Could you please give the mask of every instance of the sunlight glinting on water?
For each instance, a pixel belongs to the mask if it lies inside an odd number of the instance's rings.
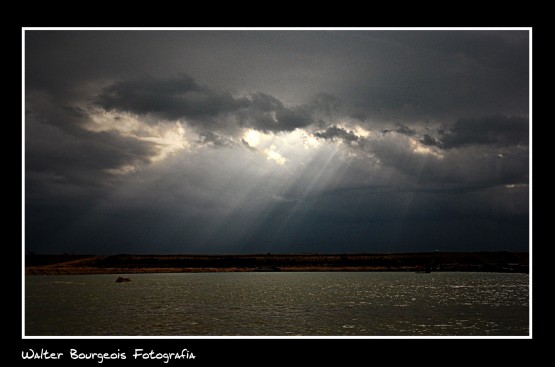
[[[115,275],[51,276],[26,276],[26,335],[123,335],[200,335],[223,336],[275,335],[280,336],[304,335],[355,336],[491,336],[528,335],[528,275],[497,273],[355,273],[343,272],[321,273],[273,273],[256,272],[248,273],[135,274],[127,275],[133,280],[128,283],[115,284]]]

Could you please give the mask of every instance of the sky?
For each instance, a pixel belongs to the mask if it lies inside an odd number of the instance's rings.
[[[24,36],[24,216],[24,247],[36,253],[112,254],[368,253],[430,251],[527,251],[529,247],[530,136],[529,103],[529,35],[527,30],[194,30],[26,30]]]

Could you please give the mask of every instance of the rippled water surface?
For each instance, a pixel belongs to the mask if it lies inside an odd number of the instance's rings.
[[[129,283],[115,283],[117,275],[27,276],[25,280],[25,335],[107,335],[133,336],[138,335],[245,335],[306,336],[328,335],[332,336],[359,335],[387,336],[436,335],[529,335],[529,279],[527,274],[477,273],[434,273],[428,274],[406,273],[349,272],[303,273],[259,273],[132,274],[127,276],[133,280]]]

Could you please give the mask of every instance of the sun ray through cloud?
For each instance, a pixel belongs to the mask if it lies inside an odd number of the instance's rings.
[[[25,164],[29,246],[66,251],[132,252],[137,246],[162,252],[258,251],[271,251],[336,250],[340,242],[342,251],[386,251],[399,248],[428,250],[436,247],[490,249],[528,247],[529,146],[528,31],[433,32],[361,31],[348,32],[193,32],[181,31],[141,33],[106,31],[101,53],[98,32],[28,32],[26,39],[26,159]],[[477,215],[496,228],[483,225],[484,237],[474,235]],[[454,226],[461,235],[453,239],[447,235]],[[273,45],[262,53],[259,44]],[[128,53],[120,52],[124,38]]]

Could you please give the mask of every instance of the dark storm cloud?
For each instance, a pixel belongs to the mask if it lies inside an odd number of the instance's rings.
[[[436,146],[440,147],[441,146],[441,142],[429,134],[427,133],[423,135],[422,139],[420,139],[420,142],[425,145],[430,146]]]
[[[206,87],[200,87],[190,76],[182,75],[178,77],[163,79],[146,78],[138,80],[124,80],[105,87],[97,99],[97,104],[107,110],[113,110],[129,112],[140,114],[155,114],[167,119],[191,118],[195,121],[209,121],[219,115],[230,113],[249,106],[248,100],[241,98],[234,98],[229,92],[212,90]]]
[[[36,103],[28,101],[29,112],[26,118],[26,169],[30,172],[47,172],[56,176],[58,181],[77,182],[86,185],[102,184],[108,176],[107,170],[115,170],[124,166],[147,163],[157,150],[153,143],[138,140],[131,137],[125,137],[114,131],[108,131],[94,132],[83,129],[82,125],[87,121],[87,116],[80,108],[58,107],[46,102]]]
[[[470,119],[460,119],[452,124],[445,124],[442,128],[436,129],[435,134],[426,132],[421,137],[420,142],[425,145],[438,147],[444,149],[449,149],[468,146],[479,145],[485,145],[496,149],[504,147],[517,146],[528,146],[529,142],[529,119],[521,116],[510,116],[496,115]]]
[[[489,146],[495,149],[513,146],[528,146],[529,142],[529,123],[528,118],[520,116],[512,116],[496,115],[494,116],[484,116],[479,118],[463,119],[459,119],[452,124],[442,124],[432,130],[422,126],[413,129],[404,124],[398,124],[399,127],[395,130],[387,129],[382,130],[382,134],[387,134],[393,131],[406,136],[418,138],[420,143],[427,146],[432,146],[443,149],[450,149],[463,147],[484,145]]]
[[[215,125],[214,120],[218,117],[234,117],[240,126],[250,127],[267,132],[291,131],[297,128],[306,126],[312,122],[311,115],[320,107],[326,108],[329,103],[326,99],[322,100],[314,99],[311,104],[294,107],[288,107],[275,97],[259,92],[243,97],[234,97],[229,92],[217,90],[199,86],[191,77],[184,75],[175,78],[157,79],[149,78],[117,82],[104,88],[96,101],[98,105],[109,111],[129,112],[141,115],[148,114],[153,114],[167,120],[178,119],[187,119],[193,125],[209,126]]]
[[[96,183],[102,179],[102,171],[110,169],[116,169],[123,166],[147,162],[149,157],[154,153],[152,144],[125,137],[113,132],[84,132],[77,137],[69,135],[47,126],[29,124],[30,130],[26,136],[30,153],[26,161],[27,168],[33,172],[50,172],[58,175],[63,179],[88,185]],[[53,140],[57,144],[52,144]]]
[[[254,128],[266,132],[291,131],[297,128],[307,126],[312,122],[311,113],[306,106],[300,106],[291,108],[287,107],[278,99],[269,95],[262,93],[256,93],[248,97],[249,103],[248,108],[243,109],[237,113],[240,125]]]
[[[442,146],[447,149],[466,145],[485,144],[489,144],[501,147],[513,145],[528,145],[529,136],[529,128],[528,119],[520,116],[488,116],[478,119],[465,119],[459,120],[440,138],[442,142]]]
[[[55,96],[51,96],[43,93],[36,93],[32,90],[26,92],[26,121],[31,121],[55,127],[70,134],[77,135],[82,134],[84,131],[81,126],[88,121],[88,117],[85,111],[78,105],[72,105],[71,101],[63,98],[59,100]]]
[[[413,129],[412,129],[405,124],[399,124],[398,128],[395,131],[401,134],[403,134],[409,136],[414,136],[416,133],[417,132]]]
[[[351,142],[356,142],[359,138],[353,131],[347,130],[343,128],[335,126],[329,126],[326,130],[322,131],[317,131],[312,134],[316,137],[321,138],[327,140],[339,140],[350,143]]]
[[[528,31],[251,31],[121,31],[29,31],[25,39],[25,145],[26,247],[37,252],[113,253],[122,252],[341,252],[527,249],[529,176]],[[264,133],[250,145],[243,133],[250,128]]]

